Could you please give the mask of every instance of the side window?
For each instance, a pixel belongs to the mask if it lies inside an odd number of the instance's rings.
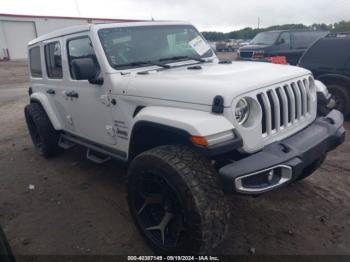
[[[279,39],[279,43],[286,45],[290,45],[290,33],[286,32],[285,32],[281,34]]]
[[[317,33],[309,32],[310,31],[307,31],[303,32],[294,32],[293,35],[293,45],[295,49],[305,49],[309,47],[313,42],[322,36]]]
[[[63,75],[62,70],[62,63],[61,50],[60,43],[58,42],[55,42],[45,45],[45,57],[47,72],[47,74],[49,78],[58,79],[62,79]]]
[[[87,58],[91,58],[93,61],[98,71],[100,67],[99,67],[96,56],[91,42],[90,38],[86,36],[86,37],[77,38],[69,40],[68,40],[67,44],[68,56],[69,65],[71,77],[72,79],[76,79],[76,78],[72,71],[72,65],[71,67],[72,62],[76,59]]]
[[[40,47],[38,46],[36,47],[34,47],[29,50],[29,60],[31,76],[34,78],[41,78],[42,76],[41,57],[40,51]]]

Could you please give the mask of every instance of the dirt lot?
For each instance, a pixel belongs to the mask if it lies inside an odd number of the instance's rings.
[[[26,68],[23,62],[0,63],[0,223],[7,235],[14,252],[18,254],[152,254],[144,243],[132,222],[127,208],[125,187],[126,169],[116,162],[100,165],[94,164],[85,159],[83,148],[77,148],[50,160],[43,159],[37,155],[29,138],[23,116],[23,107],[27,103],[26,92]],[[304,181],[258,198],[231,197],[234,216],[230,222],[231,228],[226,240],[216,250],[216,254],[248,254],[253,247],[257,254],[350,254],[350,143],[348,142],[329,155],[324,165],[310,178]],[[29,185],[35,185],[35,190],[29,190]],[[350,130],[350,123],[346,122],[346,128]]]

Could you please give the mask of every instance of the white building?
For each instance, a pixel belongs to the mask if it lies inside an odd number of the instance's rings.
[[[0,60],[17,59],[27,59],[27,43],[31,40],[39,36],[50,32],[59,29],[70,26],[79,25],[90,23],[102,23],[135,21],[136,20],[114,19],[88,18],[66,17],[42,16],[16,15],[10,14],[0,14]]]

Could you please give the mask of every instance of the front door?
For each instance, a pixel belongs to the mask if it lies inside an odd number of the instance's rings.
[[[68,38],[66,46],[67,50],[67,55],[69,70],[68,85],[69,87],[66,94],[69,105],[69,110],[72,116],[73,123],[77,130],[77,135],[102,145],[115,145],[117,142],[111,114],[109,99],[108,88],[104,85],[96,85],[90,84],[88,80],[76,80],[74,74],[71,69],[71,64],[74,59],[85,58],[92,58],[95,62],[97,68],[99,68],[98,62],[90,38],[87,36],[81,36],[73,38]]]
[[[296,63],[293,61],[295,60],[293,51],[291,49],[291,42],[290,33],[288,32],[283,32],[278,39],[276,45],[274,46],[275,50],[274,51],[275,55],[280,56],[284,56],[286,57],[288,62],[292,64]]]

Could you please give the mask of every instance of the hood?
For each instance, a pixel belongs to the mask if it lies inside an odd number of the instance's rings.
[[[224,97],[225,108],[231,106],[232,101],[236,96],[271,85],[309,74],[310,72],[302,68],[291,66],[257,62],[234,62],[231,64],[224,64],[210,63],[200,64],[203,69],[190,70],[185,66],[157,71],[155,70],[149,72],[149,74],[141,75],[134,72],[129,75],[128,84],[126,90],[126,95],[159,99],[188,103],[192,103],[206,105],[211,105],[215,96],[219,95]]]

